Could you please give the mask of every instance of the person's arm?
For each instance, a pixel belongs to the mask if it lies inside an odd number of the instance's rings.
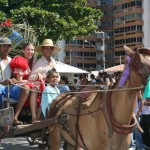
[[[14,78],[10,79],[7,79],[3,81],[0,81],[0,84],[5,85],[10,85],[16,83],[18,81]]]
[[[9,80],[0,81],[1,86],[2,85],[6,85],[11,84],[10,80],[8,79]]]
[[[42,75],[38,72],[41,72],[40,67],[41,69],[40,65],[40,61],[37,61],[35,65],[33,67],[28,79],[29,80],[35,81],[42,78]]]

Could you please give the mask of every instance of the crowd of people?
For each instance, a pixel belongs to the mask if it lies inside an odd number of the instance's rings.
[[[105,89],[113,87],[114,83],[116,82],[119,77],[121,73],[119,70],[118,72],[111,74],[109,74],[105,72],[100,72],[99,71],[98,76],[94,77],[96,76],[93,74],[80,74],[78,75],[78,79],[74,79],[73,82],[76,88],[76,90],[80,90],[86,86],[88,84],[93,84],[99,89]]]
[[[56,63],[54,59],[52,58],[52,54],[60,50],[58,47],[54,46],[53,41],[50,39],[45,39],[41,45],[35,47],[32,43],[25,43],[22,47],[21,51],[22,55],[15,56],[13,59],[8,56],[11,50],[12,43],[11,43],[10,39],[2,37],[0,39],[0,66],[1,72],[0,81],[1,87],[0,85],[1,96],[0,103],[2,108],[3,106],[3,97],[7,97],[8,89],[7,85],[9,84],[13,85],[10,89],[10,93],[9,97],[14,99],[17,103],[16,110],[15,108],[14,123],[16,125],[20,125],[24,123],[18,120],[18,119],[23,107],[25,107],[30,106],[32,117],[32,123],[38,122],[39,120],[37,117],[37,112],[38,108],[41,108],[41,99],[42,95],[41,94],[42,92],[45,88],[45,82],[47,78],[46,75],[51,69],[56,67]],[[35,52],[41,53],[41,57],[37,60],[35,56]],[[14,81],[18,83],[18,84],[22,84],[22,86],[15,85]],[[60,81],[58,80],[57,84]]]
[[[62,76],[57,72],[56,67],[56,63],[52,56],[56,51],[57,53],[60,49],[54,45],[51,39],[44,39],[42,45],[35,46],[31,43],[25,43],[22,47],[21,51],[22,55],[18,55],[13,58],[11,58],[8,56],[11,50],[12,43],[9,38],[0,37],[0,106],[1,108],[5,107],[3,101],[4,97],[7,97],[9,84],[12,85],[9,92],[9,97],[14,99],[17,103],[15,111],[14,120],[14,125],[21,125],[24,123],[18,119],[23,107],[30,107],[32,118],[31,122],[36,123],[40,121],[37,115],[38,110],[41,110],[43,117],[46,118],[46,114],[49,106],[56,97],[62,93],[73,91],[79,91],[83,89],[88,84],[94,84],[97,89],[105,89],[112,88],[115,83],[119,78],[122,72],[117,72],[113,74],[108,74],[105,72],[100,72],[96,78],[94,74],[86,75],[88,74],[79,74],[77,79],[73,79],[73,81],[69,81],[67,76]],[[150,147],[150,101],[148,97],[142,100],[142,95],[140,92],[137,98],[137,103],[135,111],[135,114],[138,120],[144,131],[144,133],[140,133],[135,129],[132,137],[135,139],[136,143],[135,142],[131,144],[130,148],[136,147],[139,150],[143,150],[147,147]],[[38,60],[35,56],[35,51],[42,55]],[[14,84],[17,83],[17,85]]]

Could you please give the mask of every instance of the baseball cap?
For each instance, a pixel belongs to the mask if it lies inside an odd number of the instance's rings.
[[[10,39],[5,37],[4,39],[4,37],[0,37],[0,45],[5,45],[3,44],[12,45],[12,43]]]

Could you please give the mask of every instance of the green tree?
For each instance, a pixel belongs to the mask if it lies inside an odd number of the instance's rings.
[[[13,23],[17,24],[23,22],[23,20],[27,20],[32,27],[36,33],[37,36],[40,41],[44,38],[52,38],[55,42],[59,39],[70,39],[74,38],[78,36],[86,36],[93,32],[93,31],[97,29],[95,22],[100,20],[102,13],[101,11],[94,8],[88,7],[86,6],[87,0],[29,0],[31,1],[25,0],[0,0],[0,21],[4,20],[6,18],[11,18],[13,22]]]

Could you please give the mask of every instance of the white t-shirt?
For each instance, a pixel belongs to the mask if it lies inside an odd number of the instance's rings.
[[[11,59],[12,58],[8,57],[7,56],[8,62],[7,64],[3,62],[1,58],[0,59],[0,81],[2,81],[10,78],[11,77],[11,73],[10,64]]]
[[[51,60],[52,60],[50,66],[49,64],[44,56],[40,57],[42,58],[39,58],[33,67],[30,75],[28,79],[34,81],[36,81],[38,76],[37,75],[39,72],[43,77],[45,80],[46,76],[47,71],[53,68],[56,68],[56,63],[54,59],[52,57]]]

